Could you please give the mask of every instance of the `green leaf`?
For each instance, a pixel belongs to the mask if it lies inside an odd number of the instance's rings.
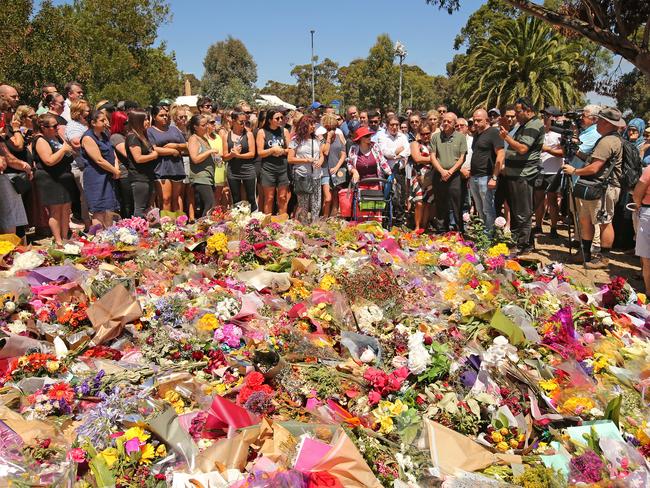
[[[97,488],[110,488],[115,486],[116,480],[113,474],[103,458],[101,456],[97,456],[90,461],[89,466],[94,478]]]
[[[498,309],[493,316],[489,326],[501,332],[507,336],[511,344],[518,345],[525,343],[525,337],[522,330],[499,309]]]
[[[622,402],[622,395],[618,395],[618,396],[609,401],[604,414],[604,419],[611,420],[619,428],[620,415],[620,411]]]

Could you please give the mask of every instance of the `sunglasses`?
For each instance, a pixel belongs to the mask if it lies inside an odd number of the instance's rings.
[[[441,114],[447,113],[447,111],[445,110],[438,110],[438,113]]]
[[[58,128],[59,126],[58,122],[57,124],[51,125],[46,125],[42,127],[46,128]]]
[[[188,118],[188,116],[186,115],[182,115],[184,116],[179,116],[176,118],[180,119],[183,119],[187,120]]]
[[[431,132],[421,132],[420,134],[424,136],[432,135],[431,134]]]
[[[513,119],[517,117],[514,115],[505,115],[505,118],[509,119]]]
[[[207,122],[209,123],[208,124],[212,125],[216,125],[216,121],[215,120],[211,120]]]
[[[206,105],[201,105],[200,108],[210,108],[210,110],[213,106],[209,104],[204,104]]]
[[[284,119],[284,117],[282,116],[277,116],[272,118],[274,119],[272,120],[280,121]]]

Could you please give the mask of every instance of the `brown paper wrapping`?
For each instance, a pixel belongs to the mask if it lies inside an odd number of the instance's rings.
[[[291,275],[294,275],[294,273],[304,274],[312,272],[316,267],[315,263],[313,260],[305,258],[293,258],[291,262]]]
[[[166,393],[171,390],[176,390],[179,388],[191,394],[194,401],[198,401],[203,395],[201,382],[195,377],[189,373],[177,372],[179,373],[172,373],[158,378],[156,387],[158,391],[158,397],[163,398]]]
[[[50,439],[55,443],[66,446],[72,443],[76,437],[75,429],[79,422],[65,424],[63,430],[58,430],[53,423],[37,420],[26,420],[19,414],[4,406],[0,406],[0,420],[4,422],[7,426],[17,433],[26,444],[32,444],[38,439]]]
[[[495,454],[467,437],[431,420],[425,420],[433,465],[439,469],[442,475],[453,475],[459,469],[464,471],[471,472],[486,468],[494,464],[522,463],[522,456],[503,454]]]
[[[336,432],[336,439],[332,444],[332,449],[325,455],[323,459],[312,468],[311,472],[327,472],[337,478],[345,488],[382,488],[381,484],[375,476],[354,444],[341,428]]]
[[[95,335],[90,344],[93,347],[120,336],[125,325],[141,317],[142,313],[141,307],[135,298],[128,292],[124,286],[118,284],[109,292],[90,306],[87,312],[89,318],[95,330]]]
[[[11,334],[5,337],[0,338],[0,359],[6,359],[24,355],[27,350],[34,348],[41,350],[51,350],[52,346],[46,342],[37,340],[29,337]]]
[[[236,469],[240,471],[244,470],[247,462],[249,447],[258,439],[260,432],[260,427],[245,429],[231,438],[218,441],[197,456],[196,463],[196,469],[201,472],[206,473],[217,470],[222,472],[226,469]]]
[[[277,423],[270,424],[266,418],[263,418],[260,427],[260,434],[258,438],[257,445],[261,444],[259,450],[259,454],[265,456],[274,462],[286,466],[288,463],[286,447],[283,447],[297,442],[291,433],[281,425]]]

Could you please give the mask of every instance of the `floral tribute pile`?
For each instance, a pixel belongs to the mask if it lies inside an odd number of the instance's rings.
[[[10,236],[0,237],[0,478],[12,486],[129,487],[423,487],[505,486],[544,487],[587,486],[650,487],[650,388],[650,317],[645,298],[619,277],[593,291],[570,282],[559,264],[544,267],[512,259],[506,241],[478,238],[470,243],[457,234],[434,236],[385,230],[375,223],[353,224],[334,220],[307,227],[293,221],[278,221],[239,207],[195,222],[153,214],[146,219],[132,218],[92,235],[77,238],[62,248],[22,247]]]

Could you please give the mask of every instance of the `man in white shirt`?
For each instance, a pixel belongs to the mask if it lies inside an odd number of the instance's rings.
[[[469,126],[468,121],[464,118],[458,118],[456,124],[455,129],[465,135],[467,143],[467,151],[464,163],[463,164],[460,169],[463,180],[462,185],[463,195],[462,199],[463,203],[463,212],[469,212],[471,208],[470,194],[469,189],[469,182],[472,152],[472,148],[473,138],[469,130]]]
[[[540,156],[540,161],[542,165],[542,173],[538,178],[534,194],[535,208],[535,227],[533,230],[537,235],[542,233],[542,222],[547,209],[550,215],[551,221],[551,226],[550,237],[554,239],[559,238],[557,231],[557,223],[559,219],[559,207],[558,200],[560,195],[556,192],[547,192],[546,190],[553,179],[562,166],[563,160],[563,150],[561,146],[561,135],[550,130],[551,125],[556,118],[563,114],[557,107],[552,106],[548,106],[541,112],[545,130],[544,142]]]
[[[394,181],[393,218],[395,225],[403,225],[405,218],[406,199],[408,194],[406,183],[406,166],[411,153],[407,135],[400,131],[400,122],[398,116],[392,115],[387,120],[387,131],[378,134],[378,144],[391,169],[394,176]]]
[[[64,103],[64,109],[61,115],[67,122],[71,122],[70,109],[71,103],[79,99],[82,99],[84,94],[82,85],[76,81],[72,81],[67,83],[64,88],[64,91],[67,97]]]

